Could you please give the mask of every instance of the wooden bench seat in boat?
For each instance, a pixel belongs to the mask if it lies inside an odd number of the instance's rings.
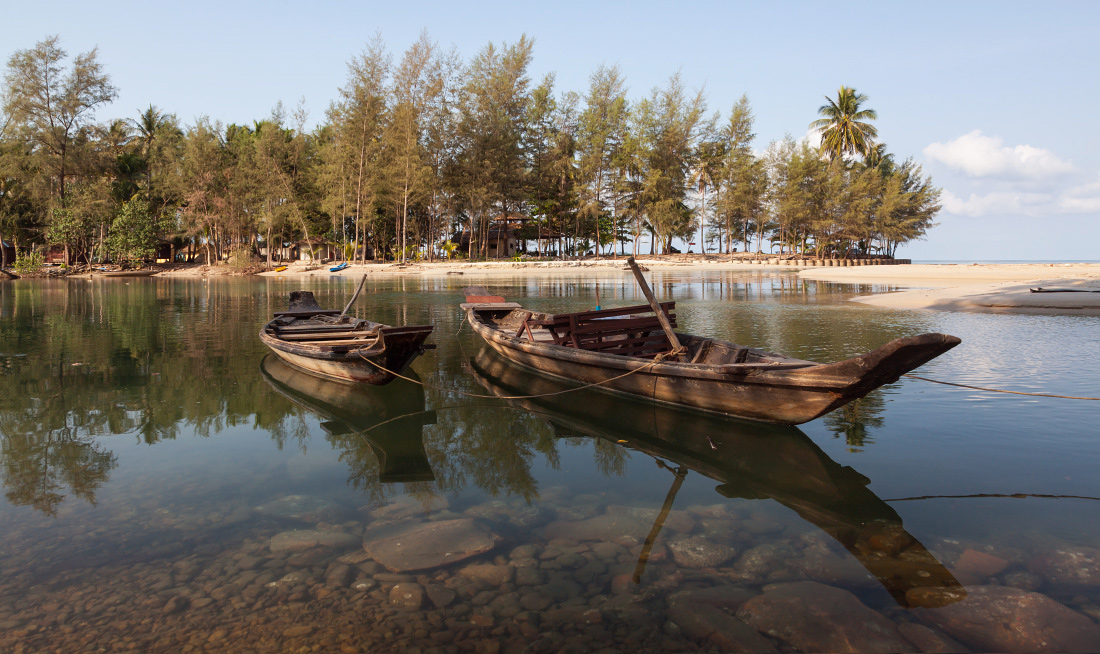
[[[516,334],[517,338],[526,334],[529,340],[547,342],[580,349],[629,356],[650,356],[671,351],[671,346],[657,316],[647,304],[617,309],[580,312],[537,317],[529,312]],[[671,325],[675,329],[674,301],[660,305]],[[533,329],[550,335],[551,339],[540,338]],[[650,315],[635,315],[648,312]]]

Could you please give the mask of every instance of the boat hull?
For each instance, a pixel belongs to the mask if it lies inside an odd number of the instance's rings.
[[[146,270],[128,270],[106,271],[97,271],[92,274],[97,276],[108,277],[145,277],[154,275],[158,273],[158,270],[144,269]]]
[[[377,385],[388,384],[406,369],[414,359],[426,350],[425,341],[432,331],[432,326],[383,327],[378,330],[379,336],[376,341],[361,348],[347,351],[326,351],[321,347],[288,342],[272,336],[268,330],[270,323],[260,333],[261,340],[285,363],[307,373],[330,380]]]
[[[587,384],[595,384],[601,389],[648,398],[653,401],[770,423],[797,425],[817,418],[869,393],[952,348],[960,342],[958,338],[942,334],[927,334],[895,340],[870,353],[833,364],[728,364],[720,365],[659,361],[589,351],[547,343],[533,342],[496,328],[482,319],[482,310],[472,308],[466,313],[470,324],[492,349],[509,360],[542,373]],[[686,341],[701,338],[685,334],[680,337]],[[738,346],[711,339],[704,339],[730,347]]]

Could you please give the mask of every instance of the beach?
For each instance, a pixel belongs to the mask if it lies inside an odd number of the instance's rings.
[[[880,284],[888,286],[890,290],[852,298],[854,302],[895,309],[984,312],[1031,313],[1051,315],[1100,315],[1100,263],[950,264],[921,264],[842,267],[805,267],[712,259],[697,257],[639,258],[637,263],[652,272],[677,272],[752,271],[759,272],[794,271],[804,280],[859,284]],[[614,259],[562,261],[419,262],[406,264],[386,263],[353,264],[338,273],[330,273],[328,265],[318,267],[296,264],[281,272],[263,271],[259,276],[289,278],[319,276],[416,276],[437,277],[462,275],[477,278],[554,275],[601,276],[629,273],[624,257]],[[193,266],[162,272],[159,276],[215,276],[237,273],[234,269],[224,266]],[[1062,292],[1031,292],[1038,288]]]

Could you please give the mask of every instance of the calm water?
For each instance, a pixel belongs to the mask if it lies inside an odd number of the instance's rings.
[[[483,350],[457,309],[465,285],[481,283],[532,308],[566,311],[603,307],[644,302],[628,278],[606,272],[588,281],[560,277],[370,280],[358,315],[393,324],[433,323],[437,347],[412,366],[423,386],[400,380],[384,388],[357,388],[301,377],[266,357],[256,333],[292,289],[309,288],[324,306],[342,307],[358,280],[336,277],[304,282],[247,279],[22,281],[0,285],[0,651],[723,651],[750,646],[766,651],[838,651],[837,636],[859,651],[920,651],[932,637],[1008,652],[997,601],[1006,597],[1033,619],[1022,628],[1090,638],[1100,612],[1100,407],[1097,402],[988,393],[907,378],[823,419],[793,429],[764,426],[660,408],[588,389],[540,398],[498,399],[566,390],[568,386],[509,367]],[[1098,318],[893,312],[844,302],[845,298],[890,287],[804,282],[783,273],[653,274],[657,295],[676,300],[680,328],[823,362],[866,351],[896,337],[933,330],[958,335],[964,343],[915,373],[956,384],[1100,398]],[[1079,639],[1019,648],[1087,651]],[[812,608],[838,611],[827,630],[813,627]],[[890,637],[859,632],[872,613]]]

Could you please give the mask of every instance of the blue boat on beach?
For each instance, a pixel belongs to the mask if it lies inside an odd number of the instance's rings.
[[[344,262],[334,267],[330,268],[330,272],[337,272],[343,270],[348,267],[348,263]]]

